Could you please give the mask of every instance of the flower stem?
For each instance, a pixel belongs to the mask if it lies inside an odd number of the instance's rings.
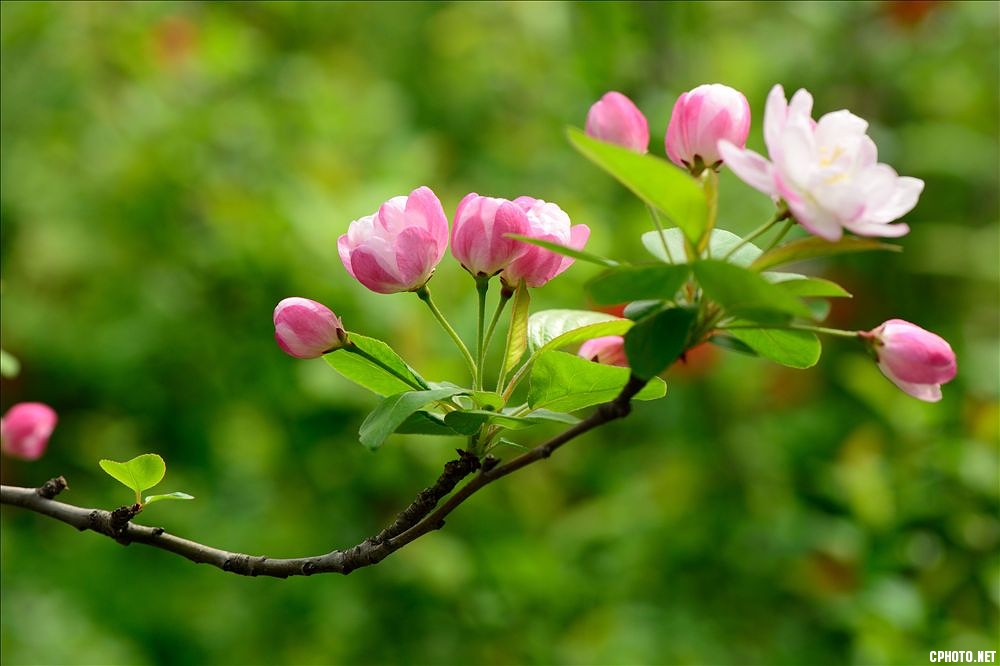
[[[648,204],[647,203],[647,208],[661,241],[663,249],[669,263],[673,264],[675,262],[672,256],[667,243],[663,226],[658,213],[654,207]]]
[[[485,276],[475,276],[478,299],[477,338],[477,347],[476,366],[479,370],[476,376],[476,380],[474,384],[474,390],[482,390],[485,349],[485,340],[484,335],[486,299],[489,286],[489,277]]]
[[[781,206],[770,219],[750,233],[726,253],[722,260],[728,260],[740,249],[768,231],[781,220],[789,219],[789,211],[785,206]],[[786,234],[790,225],[789,223],[771,246],[772,247]]]
[[[414,291],[420,299],[425,302],[438,322],[455,343],[465,360],[472,377],[474,385],[478,385],[478,369],[476,363],[467,347],[433,301],[428,287],[425,285]]]
[[[757,329],[767,329],[798,330],[851,339],[863,337],[865,332],[861,331],[849,331],[805,324],[799,324],[792,323],[785,325],[768,325],[764,326],[759,324],[745,325],[724,326],[718,327],[722,330]]]
[[[774,248],[785,236],[794,224],[794,220],[792,218],[788,217],[784,226],[764,251],[767,252]]]
[[[514,292],[507,289],[502,288],[499,300],[491,321],[488,327],[485,335],[484,350],[484,356],[489,347],[497,325],[503,311],[507,303],[511,300]]]

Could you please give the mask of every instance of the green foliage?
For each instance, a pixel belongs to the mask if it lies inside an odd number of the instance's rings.
[[[662,211],[677,225],[692,244],[697,244],[706,228],[707,220],[707,208],[704,194],[694,179],[665,160],[651,155],[639,154],[627,149],[591,138],[578,129],[569,128],[567,132],[571,143],[579,152],[618,180],[649,205]]]
[[[777,247],[758,257],[754,260],[751,266],[754,270],[761,271],[784,264],[821,257],[833,256],[839,254],[881,250],[898,252],[903,248],[899,246],[868,238],[855,238],[846,236],[836,242],[830,242],[818,237],[810,237],[799,239]]]
[[[0,376],[10,379],[17,377],[20,371],[20,364],[16,357],[6,351],[7,350],[0,349]]]
[[[529,383],[528,404],[533,409],[544,409],[560,412],[572,412],[611,400],[619,393],[627,381],[630,373],[629,369],[594,363],[577,356],[558,351],[545,351],[538,355],[531,369]],[[658,378],[654,378],[634,398],[638,400],[652,400],[665,396],[666,384]]]
[[[722,258],[731,263],[741,266],[748,267],[762,254],[762,250],[752,243],[746,242],[740,236],[724,229],[713,229],[709,237],[709,243],[704,254],[705,258]],[[690,263],[687,253],[683,233],[678,229],[672,228],[662,231],[650,231],[641,235],[643,246],[656,258],[667,263],[678,264]]]
[[[156,454],[143,454],[123,463],[107,459],[100,460],[99,465],[107,474],[135,492],[136,503],[142,505],[166,499],[195,499],[191,495],[180,492],[147,496],[143,501],[141,493],[159,484],[162,480],[166,472],[166,466],[162,457]]]
[[[518,364],[528,347],[528,327],[530,300],[530,294],[526,285],[521,281],[513,297],[511,322],[509,327],[505,354],[502,365],[501,376],[505,376]]]
[[[794,316],[810,317],[811,313],[807,306],[780,283],[771,283],[757,273],[730,263],[714,260],[700,260],[693,265],[694,273],[707,296],[721,305],[730,316],[766,319]]]
[[[385,397],[360,426],[359,441],[370,450],[376,450],[382,445],[386,438],[418,411],[433,403],[441,401],[467,391],[468,390],[457,387],[405,392]]]
[[[597,304],[615,304],[644,299],[658,300],[673,300],[678,289],[687,281],[690,271],[687,265],[667,265],[660,264],[623,267],[612,269],[587,283],[587,289]]]
[[[633,374],[644,379],[651,378],[663,371],[683,353],[690,343],[693,325],[697,318],[697,309],[685,307],[674,307],[665,309],[645,317],[637,322],[625,336],[625,349]]]
[[[816,334],[809,331],[782,329],[754,328],[726,328],[726,333],[740,341],[759,355],[786,366],[794,368],[810,368],[818,362],[821,352],[821,344]]]
[[[387,396],[411,389],[427,386],[422,379],[384,342],[355,333],[349,333],[350,344],[323,356],[326,362],[346,378],[380,396]]]

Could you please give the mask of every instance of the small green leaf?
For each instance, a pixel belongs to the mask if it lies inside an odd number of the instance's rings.
[[[505,236],[533,245],[547,249],[561,255],[566,256],[603,267],[611,267],[619,265],[619,263],[611,259],[599,256],[589,252],[572,248],[548,241],[516,234],[507,234]]]
[[[662,211],[677,225],[692,244],[696,244],[705,230],[707,222],[707,205],[704,192],[695,179],[666,160],[647,154],[640,154],[624,148],[589,137],[580,129],[571,128],[567,130],[571,144],[584,156],[618,180],[646,203]]]
[[[404,420],[393,432],[397,434],[412,434],[442,436],[459,436],[461,433],[456,432],[445,424],[442,416],[421,410],[413,413]]]
[[[673,300],[677,292],[687,280],[690,273],[690,267],[686,265],[651,264],[635,266],[625,266],[611,269],[591,280],[585,287],[597,304],[615,304],[638,300]]]
[[[195,499],[194,496],[181,492],[177,491],[165,494],[151,495],[145,498],[143,503],[146,505],[162,500],[191,500]]]
[[[571,416],[545,410],[540,410],[525,416],[518,416],[481,410],[454,411],[445,416],[445,423],[454,430],[465,435],[473,435],[485,424],[494,425],[513,430],[523,429],[546,422],[557,422],[571,424],[576,424],[579,420]]]
[[[534,409],[544,409],[560,412],[570,412],[609,401],[615,398],[629,380],[630,372],[627,368],[598,364],[568,353],[557,351],[546,351],[537,356],[531,371],[528,404]],[[658,378],[653,378],[634,398],[640,400],[653,400],[666,394],[666,384]]]
[[[711,343],[728,350],[756,357],[758,354],[744,342],[728,335],[714,334],[709,340]]]
[[[665,307],[663,301],[657,300],[639,300],[628,304],[624,309],[623,313],[625,317],[633,321],[638,321]]]
[[[880,250],[901,252],[901,247],[871,239],[863,238],[843,237],[840,241],[830,242],[818,237],[811,236],[791,241],[771,250],[756,259],[750,267],[756,271],[762,271],[775,266],[808,259],[839,254]]]
[[[578,340],[573,337],[563,337],[572,332],[594,325],[626,321],[609,314],[594,311],[559,309],[538,311],[529,317],[527,334],[529,349],[536,351],[544,348],[548,349],[550,343],[560,347],[604,335],[613,335],[622,333],[607,332],[595,333],[590,328]],[[630,323],[614,325],[624,326],[626,331]]]
[[[744,343],[759,355],[786,366],[802,369],[811,367],[817,363],[821,354],[821,344],[816,334],[808,331],[781,329],[755,328],[733,328],[725,330],[728,335]]]
[[[360,441],[367,449],[374,450],[379,448],[388,436],[394,432],[414,413],[435,402],[463,393],[468,393],[468,390],[456,387],[419,391],[411,391],[388,396],[371,412],[361,425],[359,432]]]
[[[692,308],[672,308],[660,311],[637,322],[625,336],[625,350],[633,373],[640,378],[651,378],[663,371],[684,352],[690,335],[692,325],[697,318],[697,310]]]
[[[324,355],[325,361],[347,379],[381,396],[386,396],[422,387],[422,379],[384,342],[352,332],[349,336],[350,341],[364,354],[375,359],[394,371],[390,371],[360,354],[341,348]]]
[[[693,270],[706,295],[723,307],[729,316],[745,316],[749,318],[763,318],[774,313],[807,317],[811,317],[811,311],[802,301],[780,285],[770,283],[758,274],[748,269],[726,262],[714,260],[702,260],[694,264]]]
[[[831,281],[795,273],[779,272],[763,272],[759,274],[772,284],[780,284],[787,291],[799,297],[852,297],[852,295],[841,286]]]
[[[761,249],[752,243],[741,244],[742,238],[724,229],[712,229],[707,250],[703,258],[723,259],[728,262],[741,266],[748,267],[763,253]],[[677,264],[689,263],[685,247],[685,240],[681,231],[675,228],[663,230],[662,239],[659,231],[645,232],[641,238],[644,246],[654,257],[668,263]],[[666,243],[670,256],[665,253],[663,240]],[[740,247],[733,252],[738,245]]]
[[[14,378],[20,373],[20,363],[16,357],[4,350],[0,349],[0,376],[10,379]]]
[[[124,463],[105,459],[99,461],[100,467],[111,476],[138,494],[158,484],[165,475],[166,467],[162,458],[156,454],[142,454]]]
[[[527,349],[528,341],[528,325],[530,301],[530,294],[526,285],[522,280],[519,285],[513,297],[511,322],[508,331],[508,337],[506,347],[506,354],[502,365],[501,377],[506,376],[508,372],[516,366]]]

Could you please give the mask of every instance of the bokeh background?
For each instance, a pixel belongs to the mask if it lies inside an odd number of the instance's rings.
[[[281,580],[239,578],[142,546],[125,547],[27,512],[3,508],[1,659],[6,664],[927,664],[929,650],[999,650],[998,370],[998,4],[993,2],[719,3],[3,3],[0,7],[2,344],[23,362],[20,377],[3,382],[2,407],[33,399],[53,404],[61,418],[45,458],[31,464],[3,459],[3,483],[34,486],[59,473],[71,481],[65,501],[110,509],[128,501],[128,492],[98,470],[97,461],[156,451],[169,462],[163,491],[187,490],[197,501],[153,506],[139,520],[218,547],[279,557],[315,554],[356,543],[385,524],[453,455],[457,440],[397,436],[375,455],[355,443],[356,429],[375,401],[318,361],[295,361],[274,345],[270,310],[283,296],[302,295],[330,304],[351,329],[388,340],[431,379],[461,378],[462,364],[412,295],[372,295],[348,277],[336,255],[336,237],[386,199],[429,184],[451,214],[465,192],[550,199],[593,229],[591,250],[639,261],[644,207],[568,147],[564,126],[582,126],[589,105],[609,89],[629,93],[649,118],[657,155],[675,96],[703,82],[722,82],[745,91],[755,114],[750,146],[760,150],[764,96],[774,83],[812,90],[819,113],[846,107],[869,120],[884,161],[927,184],[900,254],[872,254],[811,263],[807,269],[843,282],[856,297],[833,308],[829,324],[859,330],[899,316],[944,335],[958,353],[960,373],[939,404],[926,406],[894,389],[856,345],[832,339],[816,369],[801,372],[712,349],[669,373],[669,395],[477,495],[436,532],[371,568],[350,574]],[[472,282],[449,257],[431,283],[446,311],[467,335],[475,326]],[[723,173],[722,225],[743,232],[767,218],[770,202]],[[581,286],[596,270],[580,264],[534,296],[538,307],[589,308]],[[527,445],[552,432],[528,433]]]

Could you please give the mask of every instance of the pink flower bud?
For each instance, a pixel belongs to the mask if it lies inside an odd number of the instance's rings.
[[[624,347],[624,338],[620,336],[606,336],[589,340],[583,343],[578,352],[579,356],[598,363],[623,367],[629,367]]]
[[[589,238],[590,230],[586,225],[572,225],[568,216],[558,205],[529,197],[523,196],[513,201],[525,212],[528,224],[528,231],[525,235],[576,249],[581,251]],[[515,286],[522,280],[530,287],[539,287],[564,271],[573,263],[574,259],[537,246],[524,244],[526,250],[502,271],[501,278],[507,286]]]
[[[347,335],[341,321],[329,308],[315,301],[298,297],[285,298],[278,303],[274,311],[275,339],[283,351],[294,357],[304,359],[315,358],[343,346],[347,339]]]
[[[473,276],[492,276],[505,268],[528,248],[525,244],[505,235],[510,234],[525,235],[530,231],[526,215],[521,207],[504,199],[485,197],[470,192],[460,203],[457,209],[452,232],[452,253]]]
[[[751,115],[748,102],[741,92],[722,84],[705,84],[681,95],[674,106],[666,134],[665,143],[667,155],[675,164],[684,168],[695,167],[697,157],[705,167],[715,167],[723,160],[716,145],[721,140],[726,140],[740,148],[744,147],[749,133]]]
[[[428,187],[419,187],[407,197],[400,196],[390,199],[375,213],[352,222],[347,233],[338,238],[338,252],[347,271],[367,288],[378,293],[391,293],[417,290],[426,283],[443,256],[448,242],[448,223],[439,199]]]
[[[13,405],[0,420],[0,437],[3,453],[12,457],[35,461],[43,455],[58,419],[56,412],[46,404],[34,402],[27,402]]]
[[[932,402],[939,401],[942,396],[940,385],[953,379],[957,372],[956,357],[949,344],[939,336],[903,320],[892,318],[870,332],[861,333],[877,357],[878,365],[882,373],[906,393],[921,400]]]
[[[599,140],[618,145],[639,153],[647,153],[650,136],[647,119],[630,99],[621,93],[612,91],[607,93],[597,102],[591,106],[587,116],[585,130],[588,135]]]

